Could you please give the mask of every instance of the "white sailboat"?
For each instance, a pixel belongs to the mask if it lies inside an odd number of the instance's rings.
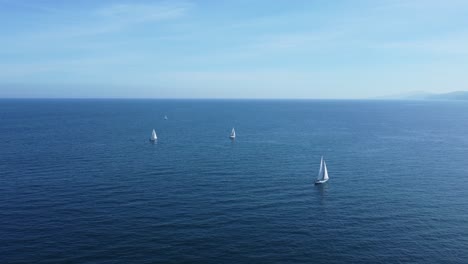
[[[233,127],[231,133],[229,137],[232,139],[235,139],[236,137],[235,129]]]
[[[164,120],[167,120],[168,118],[166,114],[164,117]]]
[[[157,139],[157,135],[154,129],[153,128],[152,133],[150,139],[150,141],[155,142]]]
[[[321,184],[327,182],[329,178],[325,160],[323,159],[323,155],[321,159],[320,167],[317,179],[315,182],[315,184]]]

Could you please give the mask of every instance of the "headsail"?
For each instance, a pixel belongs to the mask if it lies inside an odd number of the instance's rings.
[[[328,174],[328,172],[325,161],[323,161],[324,172],[323,179],[323,180],[327,180],[329,179]]]

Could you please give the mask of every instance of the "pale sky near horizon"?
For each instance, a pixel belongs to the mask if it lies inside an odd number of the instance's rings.
[[[269,1],[265,0],[207,1],[76,1],[0,0],[0,98],[11,97],[128,98],[364,98],[417,91],[442,92],[468,89],[468,1],[458,0],[439,1],[431,0],[365,0]]]

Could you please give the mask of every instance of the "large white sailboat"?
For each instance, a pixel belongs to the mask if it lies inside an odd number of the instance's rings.
[[[317,179],[315,182],[315,184],[321,184],[327,182],[329,178],[325,160],[323,159],[323,155],[321,159],[320,167]]]
[[[153,128],[152,133],[150,139],[150,141],[155,142],[157,139],[157,135],[154,129]]]
[[[229,137],[232,139],[235,139],[236,137],[235,129],[233,127],[231,133]]]

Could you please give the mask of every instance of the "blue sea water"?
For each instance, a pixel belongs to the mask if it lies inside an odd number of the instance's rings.
[[[332,101],[126,100],[0,100],[0,263],[467,263],[468,256],[468,102],[380,101]],[[322,154],[327,162],[330,180],[322,186],[313,186]],[[158,132],[158,142],[152,145],[148,139],[153,128]],[[231,142],[228,137],[232,127],[236,127],[237,139]]]

